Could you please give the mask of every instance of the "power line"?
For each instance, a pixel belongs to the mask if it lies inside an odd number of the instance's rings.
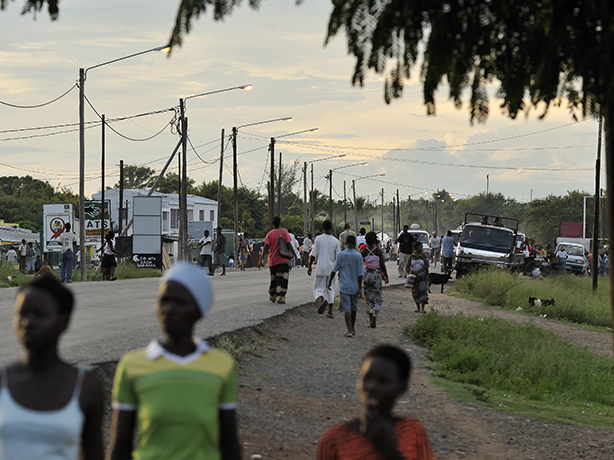
[[[10,107],[14,108],[25,109],[39,108],[53,103],[61,99],[71,92],[74,89],[78,86],[76,82],[72,87],[61,95],[50,101],[41,104],[33,105],[19,105],[8,103],[0,100],[0,104]]]

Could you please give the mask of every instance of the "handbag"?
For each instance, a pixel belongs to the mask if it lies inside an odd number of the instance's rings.
[[[418,277],[414,274],[410,274],[407,278],[405,283],[404,286],[404,287],[409,289],[413,289],[416,283],[416,278]]]
[[[278,238],[278,252],[280,256],[284,258],[291,259],[294,257],[289,248],[288,244],[284,238],[282,236],[281,228],[279,232],[280,234]]]

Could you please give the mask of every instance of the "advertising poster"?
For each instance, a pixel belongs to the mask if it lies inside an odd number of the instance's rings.
[[[359,232],[360,228],[365,228],[365,229],[367,233],[371,231],[371,222],[367,221],[363,221],[365,222],[359,222],[359,227],[357,233]]]
[[[59,238],[66,228],[66,224],[70,223],[72,227],[74,223],[73,204],[45,204],[43,207],[43,220],[44,224],[43,233],[43,252],[61,252],[61,244]]]
[[[85,243],[95,243],[101,241],[101,223],[104,229],[104,234],[106,234],[111,227],[111,223],[109,217],[110,202],[105,199],[104,220],[102,220],[101,205],[101,201],[85,201]]]

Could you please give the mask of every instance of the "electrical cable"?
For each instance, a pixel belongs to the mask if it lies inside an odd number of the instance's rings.
[[[25,136],[16,137],[8,138],[0,138],[0,141],[8,141],[19,140],[39,138],[46,137],[67,133],[79,131],[79,127],[75,129],[72,129],[53,132],[44,134],[40,134]],[[85,130],[93,128],[97,126],[97,124],[93,124],[84,128]]]
[[[129,141],[142,142],[150,140],[158,136],[165,130],[167,126],[172,125],[177,118],[177,112],[175,108],[170,109],[164,109],[163,112],[170,111],[172,110],[174,113],[173,117],[164,126],[161,130],[149,137],[145,138],[138,139],[129,137],[124,135],[108,124],[107,125],[111,130],[121,137]],[[85,98],[88,104],[100,119],[102,120],[102,117],[87,97],[86,95]],[[121,119],[110,119],[109,123],[113,122],[122,121],[123,119],[136,118],[143,115],[136,116],[128,117]]]
[[[74,89],[79,86],[76,82],[71,88],[64,93],[58,97],[50,101],[41,104],[31,105],[21,105],[13,104],[2,101],[0,101],[0,104],[10,107],[14,108],[25,109],[40,108],[53,103],[61,99],[70,93]]]

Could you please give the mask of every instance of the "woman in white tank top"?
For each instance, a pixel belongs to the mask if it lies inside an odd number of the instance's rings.
[[[102,460],[104,454],[102,442],[101,427],[103,411],[103,395],[98,383],[93,376],[62,361],[58,355],[58,344],[60,337],[67,329],[73,305],[73,295],[53,276],[43,276],[21,287],[17,294],[14,322],[15,331],[26,352],[23,360],[0,370],[0,460],[78,460],[82,450],[84,460]]]

